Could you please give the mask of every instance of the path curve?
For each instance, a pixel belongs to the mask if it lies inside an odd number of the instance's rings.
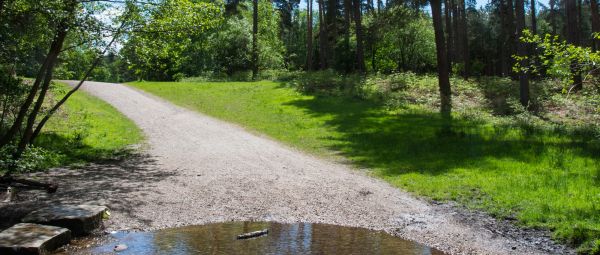
[[[234,220],[248,220],[326,223],[382,230],[452,253],[477,254],[544,254],[530,242],[503,237],[488,225],[469,222],[453,209],[429,203],[347,166],[310,156],[264,137],[247,132],[242,128],[174,105],[156,97],[121,84],[86,82],[82,89],[108,102],[136,123],[145,133],[148,145],[144,150],[153,160],[101,170],[105,173],[118,173],[114,179],[104,183],[118,182],[118,188],[111,187],[109,193],[98,191],[111,207],[113,215],[108,223],[108,229],[151,229]]]

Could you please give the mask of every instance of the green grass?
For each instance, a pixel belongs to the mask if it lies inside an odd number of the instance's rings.
[[[77,91],[50,120],[44,128],[42,133],[34,145],[41,147],[58,155],[56,165],[62,165],[110,159],[125,155],[129,152],[131,146],[140,142],[143,138],[141,130],[130,120],[107,103],[82,91]],[[51,102],[60,98],[71,88],[64,84],[57,83],[52,90]]]
[[[136,82],[131,85],[181,105],[227,121],[233,122],[314,154],[345,158],[355,165],[372,169],[373,174],[400,188],[437,200],[455,200],[471,208],[484,210],[500,218],[516,218],[523,226],[548,228],[554,231],[556,238],[575,245],[600,239],[600,145],[597,140],[590,142],[588,137],[578,137],[557,129],[531,127],[511,118],[497,118],[488,114],[477,118],[454,116],[452,123],[452,133],[443,132],[444,124],[437,113],[419,105],[409,103],[391,110],[376,102],[346,97],[304,95],[282,84],[273,82],[183,83]]]

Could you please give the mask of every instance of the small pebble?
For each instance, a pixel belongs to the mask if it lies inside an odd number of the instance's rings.
[[[118,252],[126,250],[128,248],[127,245],[123,244],[119,244],[115,246],[114,249],[115,252]]]

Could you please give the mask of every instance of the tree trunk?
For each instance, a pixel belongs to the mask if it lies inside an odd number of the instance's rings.
[[[39,70],[35,80],[25,100],[21,106],[13,123],[7,132],[0,140],[0,148],[10,143],[14,138],[20,130],[24,119],[26,117],[30,107],[33,102],[48,68],[48,66],[52,59],[56,57],[59,53],[60,49],[58,49],[58,38],[54,38],[52,42],[48,53],[42,65]]]
[[[536,4],[536,0],[530,0],[531,22],[531,31],[533,35],[537,34],[537,29]]]
[[[461,44],[463,63],[463,72],[462,74],[465,79],[469,77],[470,73],[469,53],[468,40],[468,33],[467,20],[466,5],[465,0],[460,0],[460,30],[462,45]]]
[[[525,21],[524,0],[515,0],[515,6],[516,24],[517,34],[515,42],[517,46],[517,53],[521,56],[527,56],[527,45],[519,39],[521,37],[522,33],[525,28]],[[529,81],[527,73],[520,70],[518,74],[519,79],[520,89],[520,100],[521,104],[525,107],[529,107]],[[524,66],[528,63],[525,61],[521,61],[520,65]]]
[[[453,44],[454,38],[453,39],[452,20],[452,8],[450,0],[445,0],[444,8],[445,10],[445,20],[447,39],[447,60],[449,68],[451,67],[451,64],[454,60],[454,56],[453,52],[454,48]]]
[[[460,36],[459,21],[460,18],[459,13],[458,3],[457,2],[462,0],[450,0],[452,9],[451,8],[452,16],[452,20],[451,25],[452,23],[452,29],[454,33],[453,40],[452,45],[453,43],[453,57],[452,62],[454,63],[458,63],[462,61],[462,53],[463,53],[461,49],[462,44],[461,41],[462,37]],[[450,65],[451,69],[450,70],[452,73],[452,66]]]
[[[258,37],[258,0],[253,0],[253,21],[252,42],[252,80],[256,80],[258,77],[258,71],[259,67],[258,62],[259,61],[258,56]]]
[[[361,16],[362,16],[361,9],[361,0],[353,0],[354,17],[355,23],[356,37],[357,43],[356,48],[356,52],[357,70],[361,73],[365,73],[366,67],[365,69],[364,56],[364,49],[363,32]]]
[[[327,32],[327,26],[325,20],[324,0],[318,0],[317,1],[319,8],[319,50],[320,70],[324,70],[328,68],[327,61],[328,52],[327,51],[328,47],[327,46],[328,37]]]
[[[53,69],[56,63],[59,54],[62,49],[62,46],[67,35],[67,28],[65,23],[56,36],[55,54],[54,52],[52,57],[49,61],[41,90],[39,93],[38,98],[32,110],[28,117],[26,126],[23,134],[20,140],[16,151],[12,157],[16,159],[19,158],[25,150],[31,139],[33,135],[33,127],[37,118],[37,116],[43,104],[46,95],[53,77]]]
[[[549,0],[550,12],[550,24],[552,28],[552,34],[555,35],[557,34],[557,30],[556,13],[556,1],[558,0]]]
[[[313,17],[312,15],[313,11],[312,4],[313,0],[307,0],[307,45],[306,70],[310,72],[313,68],[312,67],[313,59],[312,61],[313,55],[313,33],[312,35],[313,23],[312,25]]]
[[[441,105],[440,111],[445,118],[449,118],[451,111],[451,90],[449,78],[446,49],[444,35],[441,12],[441,0],[431,0],[431,6],[435,36],[437,59],[438,79],[440,95]]]
[[[325,23],[327,35],[327,42],[326,46],[327,58],[328,67],[334,65],[336,57],[334,48],[336,44],[336,39],[338,35],[337,26],[336,27],[338,4],[338,0],[327,0],[326,17]]]
[[[579,46],[578,45],[580,44],[579,39],[579,30],[578,17],[577,4],[576,0],[565,0],[566,11],[567,19],[567,43]],[[581,75],[577,69],[577,64],[574,60],[571,65],[571,70],[573,74],[573,83],[572,85],[574,90],[578,90],[582,88],[582,80]]]
[[[115,33],[110,41],[103,50],[94,61],[90,67],[89,67],[84,76],[77,85],[73,88],[60,100],[56,103],[42,119],[39,124],[38,124],[29,141],[30,144],[34,142],[35,138],[37,138],[44,126],[47,122],[53,115],[83,84],[88,78],[96,67],[102,60],[104,56],[108,51],[113,44],[122,33],[126,25],[127,17],[128,19],[130,14],[129,10],[125,17],[125,19]]]
[[[600,18],[598,10],[598,0],[590,0],[590,5],[592,24],[592,32],[596,33],[600,33]],[[600,40],[593,38],[592,43],[592,49],[595,51],[599,50],[600,46]]]
[[[344,0],[344,27],[345,31],[344,42],[345,52],[346,56],[350,56],[350,40],[351,18],[351,13],[352,7],[351,0]],[[350,72],[352,68],[351,61],[347,61],[347,59],[345,59],[344,64],[346,73]]]

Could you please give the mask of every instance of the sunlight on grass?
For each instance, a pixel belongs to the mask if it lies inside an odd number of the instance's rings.
[[[600,238],[600,145],[580,138],[546,130],[524,130],[506,121],[496,121],[492,117],[477,121],[456,116],[452,124],[453,134],[444,134],[441,130],[442,123],[437,113],[413,105],[392,111],[368,101],[342,97],[320,97],[301,94],[293,89],[275,82],[181,83],[138,82],[130,84],[180,105],[221,119],[239,124],[251,130],[266,134],[287,144],[321,156],[341,155],[357,166],[371,168],[374,174],[398,187],[437,200],[455,200],[471,208],[483,209],[498,217],[518,219],[521,224],[533,227],[544,227],[555,231],[556,237],[573,244]]]
[[[77,91],[66,103],[56,115],[51,118],[40,137],[36,141],[36,145],[55,152],[61,155],[60,164],[65,164],[79,162],[103,160],[119,156],[127,151],[129,146],[139,143],[143,137],[141,132],[135,124],[107,103],[82,91]],[[63,96],[71,88],[58,82],[51,92],[55,100]]]

